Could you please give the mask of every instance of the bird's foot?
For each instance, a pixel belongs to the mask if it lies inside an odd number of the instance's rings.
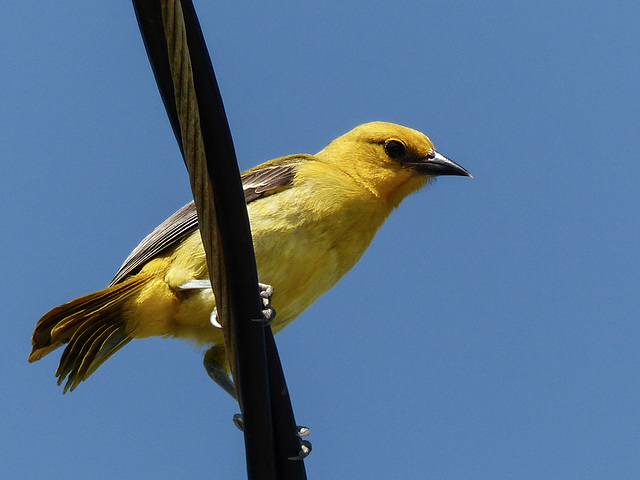
[[[301,460],[307,457],[310,453],[312,449],[312,445],[308,440],[304,440],[300,437],[300,449],[298,455],[289,457],[289,460]],[[243,431],[244,429],[243,418],[242,414],[235,414],[233,417],[233,422],[239,430]],[[308,436],[310,432],[309,428],[304,426],[296,426],[297,433],[298,437]]]
[[[275,318],[276,314],[275,309],[271,306],[271,301],[274,291],[273,287],[271,285],[260,283],[258,283],[260,291],[260,295],[263,307],[262,311],[263,317],[259,319],[254,319],[254,321],[258,321],[266,323],[270,323]]]
[[[252,320],[259,322],[269,323],[275,318],[276,314],[275,310],[271,304],[271,300],[274,290],[272,286],[263,283],[259,283],[260,295],[262,303],[262,318],[254,319]],[[209,279],[193,279],[177,287],[177,290],[181,291],[188,290],[211,289],[211,284]],[[217,307],[214,307],[210,315],[210,323],[217,328],[223,328],[218,319]]]

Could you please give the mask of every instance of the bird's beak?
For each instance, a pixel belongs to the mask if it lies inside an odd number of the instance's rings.
[[[417,173],[430,176],[451,175],[473,177],[466,169],[434,150],[430,155],[418,161],[404,164],[412,167]]]

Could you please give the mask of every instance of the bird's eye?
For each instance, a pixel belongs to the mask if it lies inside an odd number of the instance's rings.
[[[402,157],[405,153],[406,149],[404,144],[397,140],[389,140],[385,142],[384,147],[386,154],[391,158],[396,159]]]

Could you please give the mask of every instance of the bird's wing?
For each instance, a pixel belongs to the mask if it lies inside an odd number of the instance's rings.
[[[192,201],[177,211],[152,231],[130,254],[111,281],[109,286],[119,283],[127,277],[138,272],[143,265],[166,249],[171,247],[198,228],[197,214],[194,202]],[[273,160],[257,166],[243,173],[241,177],[246,202],[249,203],[263,197],[268,196],[290,187],[297,166],[314,158],[309,155],[294,155]]]
[[[275,159],[257,166],[244,172],[241,176],[245,199],[247,204],[257,199],[274,194],[282,190],[290,187],[297,167],[302,164],[314,160],[314,156],[301,154]]]
[[[180,209],[164,221],[142,240],[138,246],[132,251],[109,284],[109,286],[115,285],[130,275],[136,273],[141,269],[143,265],[168,247],[172,246],[181,239],[196,229],[198,225],[195,205],[193,201]]]

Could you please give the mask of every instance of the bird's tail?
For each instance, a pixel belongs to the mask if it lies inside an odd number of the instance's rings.
[[[126,320],[123,316],[125,302],[138,292],[146,279],[133,277],[122,282],[99,291],[81,297],[52,309],[41,318],[36,325],[32,338],[32,350],[28,359],[30,363],[38,360],[63,344],[67,343],[56,372],[59,386],[69,376],[64,388],[64,393],[75,388],[79,383],[87,378],[105,361],[114,353],[131,340],[127,330]]]

